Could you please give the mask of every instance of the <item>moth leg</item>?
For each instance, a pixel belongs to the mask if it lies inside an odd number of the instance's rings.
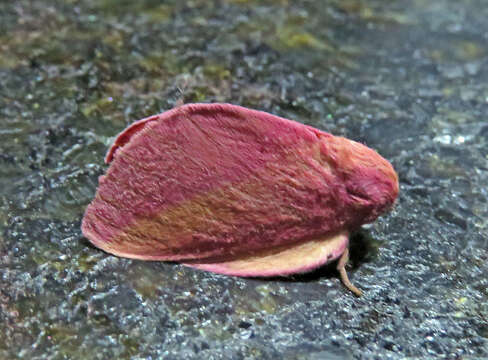
[[[352,284],[349,279],[347,273],[345,269],[345,265],[347,264],[349,257],[349,251],[347,247],[346,247],[341,257],[338,262],[337,269],[338,270],[340,274],[341,280],[345,286],[357,296],[359,297],[363,294],[362,293],[359,289]]]

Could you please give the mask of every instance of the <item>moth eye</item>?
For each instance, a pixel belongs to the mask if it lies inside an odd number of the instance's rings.
[[[346,186],[346,190],[348,194],[352,199],[361,203],[369,203],[370,199],[366,193],[357,187],[350,186]]]

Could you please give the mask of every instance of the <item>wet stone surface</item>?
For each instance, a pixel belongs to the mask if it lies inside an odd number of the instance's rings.
[[[0,2],[0,359],[156,359],[263,359],[488,358],[488,21],[488,8],[484,0],[420,0],[405,2],[337,0],[327,2],[274,0],[169,1],[21,0]],[[400,176],[401,194],[395,210],[352,237],[350,278],[366,293],[358,300],[342,287],[332,265],[311,274],[287,279],[256,280],[228,277],[193,270],[173,263],[133,261],[110,256],[92,247],[79,231],[83,211],[95,193],[98,176],[104,172],[103,156],[115,134],[137,119],[169,109],[179,102],[229,102],[270,112],[366,143],[392,162]]]

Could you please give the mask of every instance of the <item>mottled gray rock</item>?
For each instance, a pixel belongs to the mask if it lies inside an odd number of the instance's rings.
[[[0,358],[10,359],[254,359],[323,359],[488,358],[488,50],[486,43],[488,8],[484,0],[392,2],[378,0],[288,1],[269,0],[175,1],[94,1],[21,0],[0,2],[0,333]],[[110,256],[91,246],[79,230],[84,209],[95,193],[98,176],[104,172],[103,156],[114,135],[134,120],[163,111],[179,102],[224,101],[264,110],[364,142],[391,161],[399,173],[402,191],[394,211],[352,237],[350,277],[366,293],[358,300],[342,287],[332,264],[312,274],[286,279],[257,280],[228,277],[188,269],[177,264],[135,261]]]

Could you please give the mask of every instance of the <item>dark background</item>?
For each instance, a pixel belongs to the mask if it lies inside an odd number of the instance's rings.
[[[277,0],[165,1],[67,0],[0,1],[0,359],[250,359],[374,359],[431,358],[468,359],[488,357],[488,3],[483,0],[424,0],[402,1],[371,0],[297,1]],[[134,261],[110,256],[91,246],[79,230],[84,209],[94,196],[98,176],[104,172],[103,156],[114,136],[131,122],[173,107],[178,102],[232,102],[289,118],[366,143],[392,162],[400,175],[401,193],[396,209],[353,237],[350,277],[366,294],[357,299],[342,286],[332,265],[311,274],[290,279],[255,280],[213,275],[170,263]]]

